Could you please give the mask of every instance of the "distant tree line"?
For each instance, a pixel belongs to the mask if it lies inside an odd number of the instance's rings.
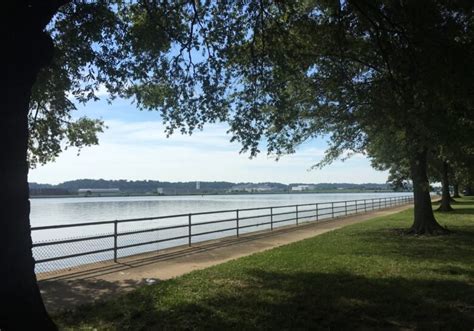
[[[29,183],[31,195],[64,195],[77,194],[78,189],[106,189],[117,188],[124,193],[157,193],[157,188],[162,188],[165,194],[207,193],[223,193],[245,185],[250,188],[265,187],[270,188],[272,192],[286,192],[291,191],[291,186],[304,185],[308,185],[299,183],[291,184],[285,184],[273,182],[255,183],[236,183],[223,181],[205,182],[199,182],[201,188],[197,189],[195,181],[187,182],[176,182],[145,180],[139,180],[135,181],[129,180],[80,179],[78,180],[68,181],[55,185],[47,184]],[[346,183],[319,183],[311,185],[311,191],[357,190],[364,191],[384,191],[391,190],[395,188],[388,184],[366,183],[362,184]]]

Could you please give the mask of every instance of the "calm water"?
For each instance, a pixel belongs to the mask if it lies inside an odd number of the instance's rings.
[[[33,227],[63,224],[72,224],[140,218],[223,210],[232,210],[226,213],[196,215],[192,217],[192,243],[228,236],[236,236],[236,209],[293,205],[293,207],[278,208],[273,210],[274,215],[270,218],[270,209],[239,212],[239,225],[241,234],[270,228],[270,221],[274,223],[274,227],[295,224],[295,217],[299,218],[300,222],[314,220],[316,203],[321,204],[319,208],[330,207],[330,202],[393,197],[410,195],[407,193],[363,193],[351,194],[342,193],[338,194],[268,194],[246,195],[141,197],[96,197],[31,199],[31,223]],[[129,245],[134,247],[122,248],[118,250],[118,258],[122,257],[187,244],[189,231],[188,224],[189,220],[186,216],[147,221],[118,223],[117,233],[121,234],[117,240],[117,246],[121,247]],[[37,272],[51,271],[89,263],[112,259],[114,243],[112,236],[105,238],[36,247],[32,250],[37,260],[83,253],[102,249],[107,251],[37,264]],[[34,243],[114,234],[114,224],[106,224],[34,231],[32,235]],[[334,215],[344,215],[344,204],[336,204]],[[331,217],[331,210],[319,210],[319,219]],[[151,230],[143,233],[125,235],[124,233],[139,230]],[[315,204],[307,207],[302,207],[296,212],[295,204]],[[229,220],[215,224],[198,224],[218,220]],[[161,229],[170,226],[183,226],[179,228]],[[367,207],[367,210],[379,207],[375,205]],[[145,242],[153,242],[145,245],[135,245]],[[215,233],[207,233],[216,230],[222,231]],[[167,240],[176,237],[181,239]]]
[[[350,200],[400,196],[405,196],[409,193],[339,193],[337,194],[275,194],[241,195],[199,196],[111,197],[46,198],[31,199],[31,212],[30,217],[32,227],[38,226],[114,220],[119,219],[137,218],[220,210],[258,207],[275,206]]]

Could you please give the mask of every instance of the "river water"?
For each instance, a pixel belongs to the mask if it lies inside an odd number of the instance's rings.
[[[282,221],[274,226],[293,225],[294,220],[286,222],[285,219],[294,218],[298,213],[293,206],[299,204],[321,204],[322,208],[330,206],[326,202],[373,199],[406,196],[410,193],[346,193],[324,194],[258,194],[236,195],[174,196],[108,197],[44,198],[31,199],[31,210],[30,217],[32,227],[84,223],[163,216],[225,210],[230,212],[192,216],[193,230],[193,243],[236,234],[235,229],[216,233],[200,235],[199,233],[235,228],[236,209],[285,206],[292,205],[292,207],[274,209],[275,214],[282,213],[273,217],[272,221]],[[187,225],[190,219],[186,216],[166,218],[157,220],[119,223],[118,233],[182,225],[182,228],[147,232],[134,235],[119,236],[117,243],[119,247],[143,242],[166,239],[162,242],[121,249],[117,252],[119,258],[139,253],[182,245],[188,243],[186,238],[168,241],[167,238],[182,237],[189,234]],[[33,253],[37,260],[52,258],[65,255],[79,254],[92,250],[109,249],[114,246],[113,238],[102,238],[102,239],[35,247]],[[35,243],[114,234],[113,224],[54,229],[36,230],[31,233]],[[61,269],[82,264],[107,260],[113,257],[112,250],[101,253],[45,262],[37,264],[37,272],[42,272]],[[244,226],[240,233],[269,229],[270,209],[258,211],[241,211],[239,215],[241,219],[239,226]],[[315,213],[314,206],[300,208],[299,215],[301,220],[313,220]],[[199,225],[199,223],[227,219],[233,219],[227,223]],[[343,209],[338,209],[340,214]]]
[[[180,196],[159,196],[119,197],[88,197],[66,198],[39,198],[31,199],[31,207],[30,220],[33,227],[46,225],[67,224],[135,218],[150,217],[178,214],[233,209],[238,209],[312,203],[318,203],[350,200],[402,196],[408,194],[404,193],[350,193],[320,194],[264,194],[230,195]]]

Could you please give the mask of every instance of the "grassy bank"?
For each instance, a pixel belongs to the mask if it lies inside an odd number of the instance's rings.
[[[452,235],[436,237],[399,236],[394,229],[410,226],[412,211],[372,220],[289,245],[236,260],[141,289],[106,303],[83,307],[72,313],[65,313],[54,318],[62,328],[133,329],[372,329],[436,329],[473,330],[474,324],[474,201],[465,198],[455,205],[456,211],[452,213],[436,213],[438,221],[453,231]]]

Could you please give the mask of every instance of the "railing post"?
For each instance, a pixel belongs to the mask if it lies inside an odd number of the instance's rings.
[[[316,206],[315,210],[316,212],[316,216],[315,214],[316,218],[316,221],[320,220],[319,219],[319,212],[318,203],[316,203],[315,207]]]
[[[270,219],[271,231],[273,231],[273,207],[270,207]]]
[[[299,223],[299,214],[298,205],[294,206],[296,207],[296,224],[298,227]]]
[[[114,262],[117,263],[117,250],[118,232],[118,222],[116,219],[114,222]]]
[[[355,212],[357,215],[358,211],[358,207],[357,200],[354,200],[355,204]]]
[[[364,199],[364,212],[366,213],[367,212],[367,208],[366,199]]]
[[[331,206],[332,218],[334,218],[334,202],[331,202]]]
[[[188,246],[191,247],[192,239],[192,231],[191,229],[192,225],[191,221],[192,215],[191,213],[189,214],[188,215]]]
[[[238,238],[239,236],[239,211],[237,208],[236,213],[236,232]]]
[[[345,215],[346,217],[347,215],[347,201],[344,201]]]

